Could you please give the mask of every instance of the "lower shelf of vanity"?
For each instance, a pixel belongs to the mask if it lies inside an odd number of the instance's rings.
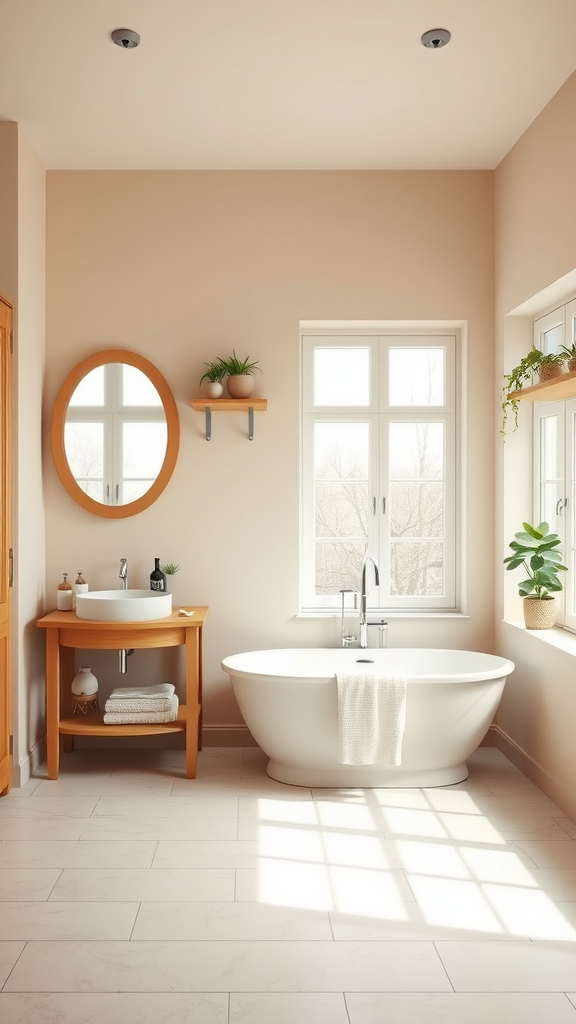
[[[181,732],[186,730],[186,705],[180,705],[177,720],[165,723],[153,723],[112,725],[104,724],[102,713],[95,713],[88,716],[75,716],[61,719],[59,723],[59,731],[61,735],[84,736],[138,736],[168,733]]]

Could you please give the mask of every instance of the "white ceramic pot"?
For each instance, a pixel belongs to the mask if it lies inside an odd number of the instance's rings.
[[[207,386],[207,391],[208,397],[213,398],[218,398],[222,396],[223,390],[223,386],[221,382],[209,382]]]
[[[251,396],[255,386],[255,380],[253,374],[245,374],[241,375],[229,375],[226,380],[226,385],[229,396],[233,398],[247,398]]]
[[[92,672],[90,667],[85,667],[79,669],[71,684],[71,690],[73,694],[79,696],[81,695],[90,696],[98,693],[98,680]]]

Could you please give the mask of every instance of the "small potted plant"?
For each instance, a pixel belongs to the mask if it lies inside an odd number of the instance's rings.
[[[560,346],[560,350],[568,361],[568,372],[576,372],[576,341],[570,346]]]
[[[254,376],[256,371],[261,372],[257,361],[250,361],[249,356],[244,359],[239,359],[236,354],[234,349],[233,354],[226,359],[220,359],[221,364],[225,367],[226,381],[226,387],[229,395],[233,398],[248,398],[252,393],[255,383]]]
[[[545,380],[561,374],[566,356],[561,353],[551,353],[546,355],[539,349],[533,346],[531,350],[523,357],[518,365],[508,374],[504,374],[504,384],[502,394],[502,423],[500,433],[505,437],[509,413],[513,414],[514,430],[518,429],[518,400],[510,396],[523,388],[525,384],[531,385],[535,375],[538,374],[540,380]]]
[[[539,363],[538,368],[539,377],[540,381],[546,381],[562,374],[566,357],[561,353],[550,353],[542,356]]]
[[[168,562],[160,565],[161,571],[166,575],[166,590],[171,593],[173,593],[173,583],[175,575],[178,573],[180,568],[178,564],[172,562]]]
[[[562,591],[563,585],[558,574],[568,569],[562,562],[562,556],[558,548],[561,542],[557,534],[549,533],[549,525],[544,522],[536,527],[523,522],[523,530],[515,534],[515,539],[509,545],[513,553],[504,560],[507,570],[512,570],[522,565],[528,576],[519,585],[519,593],[523,600],[523,609],[525,625],[529,629],[544,629],[553,627],[556,613],[554,593]]]
[[[205,380],[209,383],[207,389],[209,397],[214,398],[221,397],[223,390],[223,379],[227,376],[228,370],[221,359],[217,358],[216,360],[209,363],[205,363],[207,369],[200,379],[199,383],[202,384]]]

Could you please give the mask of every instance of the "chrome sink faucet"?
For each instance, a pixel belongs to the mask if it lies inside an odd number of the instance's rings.
[[[368,562],[372,562],[374,569],[375,586],[379,586],[379,568],[378,563],[375,557],[367,553],[364,560],[361,581],[360,609],[359,620],[359,648],[366,649],[368,645],[367,599],[367,566]]]
[[[119,577],[121,581],[121,589],[126,590],[128,586],[128,579],[127,558],[121,558],[120,562],[120,566]]]

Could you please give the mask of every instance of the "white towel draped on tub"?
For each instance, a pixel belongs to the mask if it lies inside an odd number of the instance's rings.
[[[401,765],[401,747],[405,723],[407,682],[406,675],[383,676],[373,672],[348,674],[337,674],[339,763],[357,765],[381,763],[391,765]]]

